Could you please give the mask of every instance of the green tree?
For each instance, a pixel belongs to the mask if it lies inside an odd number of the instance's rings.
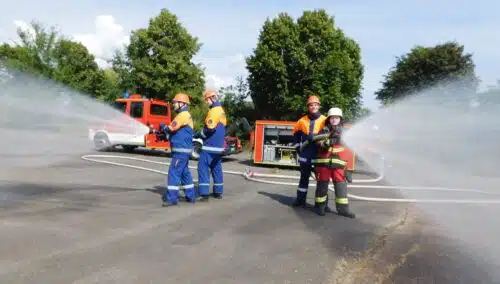
[[[46,77],[51,78],[54,64],[53,58],[53,53],[57,42],[61,37],[57,30],[53,27],[48,28],[36,21],[32,21],[27,29],[18,28],[17,33],[20,41],[13,44],[4,43],[0,47],[0,63],[4,67],[6,67],[13,71],[18,71],[34,75],[40,75]]]
[[[132,67],[130,59],[121,51],[117,50],[114,55],[112,59],[107,63],[111,63],[113,71],[117,74],[117,86],[119,90],[123,93],[124,92],[135,93],[137,88],[136,87],[136,81],[133,76],[132,71]]]
[[[256,108],[263,117],[269,119],[287,119],[294,120],[306,110],[305,102],[308,96],[315,94],[320,96],[322,103],[322,111],[327,111],[328,107],[336,106],[343,109],[347,118],[355,117],[361,108],[361,85],[363,77],[363,66],[361,62],[360,47],[354,40],[347,37],[341,29],[335,27],[334,18],[328,15],[324,9],[312,11],[304,11],[301,17],[295,22],[293,18],[286,13],[282,13],[272,20],[267,19],[264,24],[259,36],[257,46],[251,56],[246,59],[249,74],[248,81],[251,96]]]
[[[457,80],[465,83],[467,87],[475,91],[477,88],[479,80],[475,74],[475,65],[472,58],[472,54],[464,53],[464,46],[454,42],[448,42],[430,47],[418,46],[411,49],[409,53],[397,58],[396,64],[388,74],[384,78],[381,89],[375,92],[377,99],[381,101],[383,105],[388,105],[409,95],[443,82],[447,83]]]
[[[61,83],[77,91],[99,97],[105,95],[106,88],[107,88],[103,71],[99,69],[94,56],[88,52],[88,50],[83,44],[64,39],[63,40],[58,41],[52,53],[54,65],[52,73],[52,78],[56,81]]]
[[[44,76],[51,78],[54,64],[54,51],[58,42],[62,37],[59,33],[56,28],[52,26],[47,28],[45,25],[37,21],[31,21],[28,29],[18,28],[17,33],[20,40],[20,44],[16,46],[27,49],[27,57],[24,59],[27,64]]]
[[[135,85],[138,92],[153,98],[165,99],[170,100],[177,92],[185,92],[191,95],[194,104],[201,102],[201,96],[205,82],[203,69],[191,61],[193,57],[199,50],[201,46],[197,38],[189,34],[187,30],[180,24],[176,16],[163,8],[157,17],[151,19],[147,28],[139,29],[132,32],[130,43],[127,49],[127,56],[130,61],[131,73],[135,81]]]
[[[43,77],[54,80],[77,91],[85,93],[92,96],[104,99],[112,97],[116,90],[115,83],[107,77],[104,71],[100,69],[95,60],[95,58],[84,45],[70,40],[62,35],[53,27],[48,28],[36,21],[32,21],[28,29],[18,29],[19,42],[11,45],[5,43],[0,46],[0,64],[10,70],[11,75],[15,75],[15,71]]]
[[[34,74],[38,74],[38,71],[34,68],[32,63],[30,54],[28,49],[24,47],[20,46],[12,46],[8,44],[4,43],[5,44],[0,45],[0,67],[7,68],[10,70],[17,70],[22,72]]]
[[[234,85],[223,87],[219,90],[219,93],[222,97],[221,101],[225,109],[228,120],[227,134],[233,136],[235,135],[244,141],[248,141],[249,137],[249,121],[254,121],[260,118],[260,114],[256,112],[252,101],[249,100],[250,94],[246,80],[241,76],[237,76]]]
[[[242,76],[237,76],[234,85],[223,87],[219,90],[219,93],[222,97],[222,103],[226,112],[226,114],[230,123],[235,122],[242,118],[246,118],[248,120],[253,121],[259,118],[258,114],[255,111],[254,106],[252,101],[248,100],[250,93],[248,89],[248,85],[246,81]]]
[[[115,100],[116,98],[121,96],[124,92],[119,86],[119,74],[112,68],[107,68],[102,71],[104,76],[103,86],[104,86],[102,95],[98,97],[99,99],[110,102]]]

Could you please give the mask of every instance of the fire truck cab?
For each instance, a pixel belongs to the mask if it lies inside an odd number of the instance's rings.
[[[166,101],[146,98],[138,94],[126,95],[122,98],[118,98],[112,103],[112,107],[126,114],[151,129],[159,129],[159,125],[163,123],[167,125],[171,123],[172,117],[170,104]],[[89,137],[93,142],[96,149],[102,151],[107,150],[116,146],[121,146],[125,151],[130,152],[139,147],[143,147],[151,149],[155,149],[170,150],[170,142],[157,140],[156,134],[152,131],[144,135],[138,135],[134,133],[125,133],[122,131],[113,131],[112,128],[103,126],[97,129],[89,129]],[[241,152],[242,148],[240,140],[236,137],[225,137],[225,150],[224,155],[229,155]],[[193,139],[193,148],[192,159],[198,159],[203,143],[203,139]]]

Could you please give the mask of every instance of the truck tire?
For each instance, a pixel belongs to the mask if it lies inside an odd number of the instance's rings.
[[[194,141],[193,144],[193,150],[191,156],[192,159],[194,160],[198,160],[200,156],[202,145],[201,143]]]
[[[134,151],[137,147],[138,146],[128,145],[122,145],[123,150],[128,153],[130,153]]]
[[[103,151],[107,151],[111,149],[113,147],[112,146],[106,133],[100,132],[95,134],[93,139],[94,145],[95,150],[103,152]]]

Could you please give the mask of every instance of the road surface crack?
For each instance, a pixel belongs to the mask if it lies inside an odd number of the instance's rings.
[[[408,208],[405,208],[401,214],[379,234],[373,240],[367,249],[360,253],[348,253],[347,256],[338,261],[329,282],[346,284],[347,283],[360,284],[364,283],[377,284],[387,283],[395,271],[406,263],[409,256],[417,252],[420,248],[418,244],[405,244],[403,248],[397,247],[398,236],[401,237],[411,226],[414,220],[409,213]],[[397,255],[394,254],[397,249]]]

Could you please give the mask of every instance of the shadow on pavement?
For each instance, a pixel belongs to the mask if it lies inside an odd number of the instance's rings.
[[[146,188],[145,190],[156,194],[161,196],[165,192],[166,188],[165,186],[154,186],[151,188]]]
[[[152,193],[159,195],[161,197],[164,193],[166,191],[166,187],[164,186],[157,185],[150,188],[146,188],[145,190]],[[179,193],[179,199],[182,201],[186,201],[184,193],[184,190],[180,190]]]
[[[60,203],[59,213],[66,211],[87,211],[95,207],[99,206],[101,199],[100,195],[86,193],[86,191],[102,191],[108,193],[137,191],[137,188],[126,188],[113,186],[93,185],[71,184],[56,184],[50,185],[46,184],[18,183],[2,183],[0,186],[0,209],[15,209],[22,206],[45,202],[44,200],[50,199],[57,200],[49,202]]]
[[[429,231],[423,231],[421,227],[412,228],[403,234],[380,233],[381,225],[365,222],[362,218],[367,215],[368,210],[363,210],[361,214],[357,214],[357,219],[352,220],[332,213],[322,217],[316,215],[310,199],[308,199],[308,206],[305,211],[304,208],[293,208],[294,212],[307,227],[321,238],[323,245],[329,249],[335,256],[343,256],[352,257],[354,263],[346,268],[356,270],[356,273],[362,275],[364,264],[370,269],[375,269],[386,277],[385,281],[375,283],[499,283],[493,280],[491,273],[492,265],[471,252],[466,252],[461,244],[455,240],[437,235],[429,235]],[[296,197],[287,195],[262,191],[258,191],[259,194],[267,197],[285,206],[291,207]],[[373,214],[395,214],[394,209],[387,208]],[[411,247],[416,245],[421,248],[415,252],[405,255]],[[335,205],[330,201],[330,207],[335,211]],[[391,264],[386,266],[380,267],[380,264]],[[369,202],[362,205],[369,207]]]
[[[329,205],[334,212],[330,213],[325,216],[319,216],[315,213],[313,203],[309,197],[307,208],[293,208],[294,212],[300,219],[310,230],[315,232],[322,237],[324,245],[337,255],[350,252],[354,253],[364,251],[373,237],[373,233],[376,229],[376,225],[365,223],[360,219],[351,219],[335,214],[335,205],[329,200]],[[262,191],[258,191],[258,193],[274,200],[283,205],[291,207],[296,197],[281,194]]]

